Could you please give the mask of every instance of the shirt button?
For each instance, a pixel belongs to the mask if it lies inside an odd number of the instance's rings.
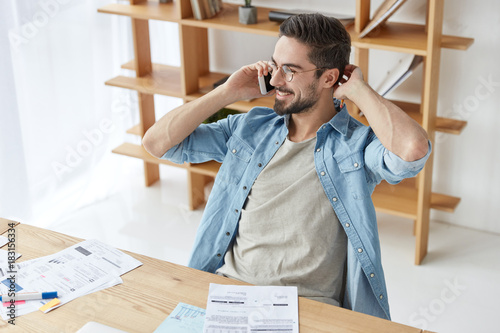
[[[361,253],[363,252],[363,249],[362,248],[358,248],[358,252]]]
[[[360,165],[358,163],[354,163],[354,167],[356,168]]]
[[[338,200],[335,196],[333,199],[332,197],[332,201],[335,202]]]
[[[262,163],[258,163],[258,167],[262,167]]]
[[[350,224],[348,223],[345,224],[346,227],[350,227]]]
[[[235,150],[234,148],[232,151],[233,154],[237,152],[236,148]]]
[[[316,151],[316,152],[320,152],[321,150],[321,148],[317,148]]]
[[[371,273],[370,276],[372,278],[376,275],[373,273]]]
[[[321,176],[325,176],[327,174],[323,171],[319,174],[321,174]]]
[[[234,210],[236,211],[234,212],[239,213],[239,210],[237,209]]]
[[[276,141],[275,144],[278,145],[279,145],[279,141]]]
[[[226,232],[226,236],[230,236],[230,232]]]
[[[243,186],[243,190],[247,190],[247,187],[245,186]]]
[[[382,300],[383,299],[383,295],[380,295],[379,298],[380,299]]]
[[[217,257],[221,257],[221,254],[219,253],[218,252]]]

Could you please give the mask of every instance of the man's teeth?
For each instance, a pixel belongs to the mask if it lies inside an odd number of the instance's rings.
[[[281,96],[286,96],[292,94],[287,92],[278,91],[277,93]]]

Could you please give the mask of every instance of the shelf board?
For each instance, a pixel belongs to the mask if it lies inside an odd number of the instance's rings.
[[[108,4],[98,9],[98,12],[103,13],[112,14],[131,17],[131,18],[148,20],[149,19],[173,22],[180,22],[179,11],[177,1],[165,4],[160,3],[156,1],[146,1],[136,4]]]
[[[186,96],[181,93],[180,76],[180,68],[167,65],[153,63],[152,73],[146,76],[138,78],[132,77],[119,76],[110,80],[106,81],[105,85],[115,86],[135,90],[146,93],[152,93],[182,98],[188,101],[194,100],[204,95],[213,89],[213,84],[229,74],[212,72],[199,76],[199,91],[195,93]],[[241,101],[228,107],[241,111],[248,111],[253,104],[252,103]],[[122,65],[121,68],[135,71],[134,61],[132,60]],[[263,106],[274,105],[264,99],[258,99],[257,101],[263,100],[263,104],[255,104]],[[137,134],[135,132],[130,134]]]
[[[143,135],[140,124],[138,124],[134,126],[126,131],[126,133],[139,136],[142,137]]]
[[[449,118],[440,117],[436,117],[436,131],[457,135],[461,133],[465,127],[467,123],[466,121],[453,119]],[[397,105],[403,110],[412,118],[416,121],[421,124],[422,120],[422,115],[420,112],[420,104],[398,101],[393,100],[392,102]],[[366,117],[354,114],[350,114],[355,118],[367,126],[368,124]]]
[[[407,179],[396,185],[391,185],[384,181],[376,187],[372,197],[376,210],[382,212],[413,219],[417,219],[417,190],[415,182],[415,177],[411,179]],[[456,208],[460,201],[460,198],[437,193],[431,193],[431,208],[452,213]]]
[[[473,38],[463,37],[456,36],[442,35],[441,42],[441,47],[450,49],[461,50],[465,51],[466,50],[473,44],[474,40]]]
[[[277,37],[279,33],[279,23],[268,20],[270,11],[280,9],[258,7],[258,24],[247,25],[239,23],[238,10],[239,5],[235,4],[224,3],[222,11],[212,18],[201,20],[190,18],[180,19],[177,0],[167,4],[162,4],[156,1],[146,1],[141,3],[132,5],[126,4],[109,4],[99,8],[97,12],[126,16],[138,19],[148,19],[175,22],[183,25],[233,31]],[[415,54],[425,56],[427,45],[425,27],[422,25],[388,22],[379,29],[375,31],[369,36],[360,39],[354,31],[353,25],[347,28],[351,36],[353,46],[363,48],[370,48]],[[475,40],[471,38],[443,35],[441,42],[441,47],[459,50],[467,50]]]
[[[184,97],[181,87],[180,68],[166,65],[153,64],[153,68],[151,73],[142,77],[118,76],[105,82],[106,85],[118,87],[135,90],[139,92],[150,94],[158,94],[182,98]],[[134,66],[129,62],[121,67],[134,70]]]
[[[358,38],[359,34],[355,32],[353,25],[347,29],[351,36],[351,39],[353,47],[378,49],[397,52],[410,53],[412,54],[426,56],[427,52],[427,36],[424,25],[409,24],[405,23],[388,22],[368,36],[363,38]],[[467,50],[475,39],[469,38],[443,35],[441,41],[441,47],[459,50]]]
[[[233,31],[277,37],[279,33],[279,23],[271,21],[268,19],[270,11],[278,9],[261,7],[257,7],[257,17],[258,23],[247,25],[239,23],[238,7],[241,5],[224,3],[223,8],[217,15],[209,19],[199,20],[192,18],[186,18],[181,21],[181,24],[203,28],[211,28],[221,30],[226,30]]]
[[[128,143],[124,143],[111,151],[114,153],[140,159],[146,162],[165,165],[174,166],[179,168],[183,168],[197,173],[209,176],[215,177],[220,167],[220,164],[214,161],[196,164],[192,163],[176,164],[164,159],[159,159],[151,155],[141,146],[136,144]]]

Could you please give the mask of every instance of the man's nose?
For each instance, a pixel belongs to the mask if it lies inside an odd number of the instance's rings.
[[[285,84],[285,80],[282,74],[283,74],[281,70],[282,69],[278,69],[274,72],[273,73],[270,82],[270,84],[276,87],[282,86]]]

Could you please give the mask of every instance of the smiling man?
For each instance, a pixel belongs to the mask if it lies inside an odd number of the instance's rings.
[[[349,63],[350,37],[338,20],[317,14],[291,16],[280,27],[280,35],[270,62],[263,61],[243,67],[231,75],[227,82],[204,96],[169,112],[147,131],[143,139],[144,146],[152,155],[178,163],[190,162],[197,163],[215,160],[222,163],[200,224],[189,266],[259,285],[293,285],[298,287],[298,295],[380,317],[390,319],[386,288],[382,266],[376,218],[371,196],[376,185],[383,179],[393,184],[414,176],[422,169],[430,153],[430,146],[426,132],[400,109],[379,95],[364,81],[360,69]],[[258,76],[272,74],[271,83],[275,88],[275,104],[273,109],[257,107],[244,114],[232,116],[213,124],[201,124],[204,120],[222,108],[237,101],[259,97]],[[365,127],[349,115],[341,99],[349,99],[361,109],[371,126]]]

